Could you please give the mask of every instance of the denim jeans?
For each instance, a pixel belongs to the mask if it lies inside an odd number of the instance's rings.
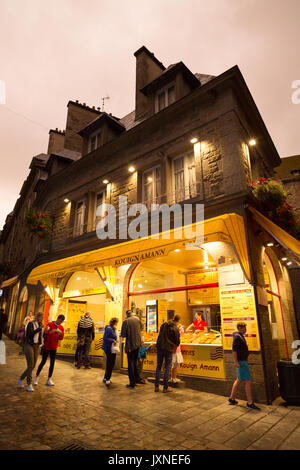
[[[157,349],[157,364],[155,380],[155,386],[159,385],[160,374],[163,363],[164,360],[165,362],[165,368],[163,381],[163,385],[164,389],[168,389],[168,383],[172,358],[172,352],[166,351],[168,350]]]

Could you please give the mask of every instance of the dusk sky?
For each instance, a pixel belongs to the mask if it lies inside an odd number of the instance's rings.
[[[77,100],[91,106],[101,106],[102,97],[109,95],[111,99],[106,101],[105,110],[121,118],[134,109],[135,85],[135,51],[144,45],[166,66],[182,60],[193,73],[217,75],[235,65],[239,66],[281,157],[300,154],[300,105],[292,103],[292,83],[300,78],[300,0],[53,0],[0,0],[0,80],[6,85],[6,104],[0,104],[0,145],[1,167],[0,202],[0,231],[8,213],[12,211],[24,180],[27,178],[32,157],[47,150],[49,128],[65,129],[68,100]]]

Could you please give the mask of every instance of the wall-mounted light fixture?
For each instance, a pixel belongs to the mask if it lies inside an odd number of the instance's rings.
[[[103,182],[103,184],[107,184],[110,182],[106,179],[104,179]]]
[[[69,203],[70,202],[68,198],[65,198],[64,201],[65,203]]]
[[[268,245],[266,246],[271,247],[275,245],[271,242],[270,242],[266,244]]]
[[[130,173],[136,172],[135,171],[135,167],[134,166],[130,166],[128,170]]]
[[[251,139],[249,142],[250,147],[251,146],[255,146],[256,144],[256,140],[255,139]]]
[[[198,142],[198,138],[195,137],[193,138],[189,141],[193,144],[197,143]]]

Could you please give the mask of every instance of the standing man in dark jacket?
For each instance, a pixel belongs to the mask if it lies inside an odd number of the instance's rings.
[[[79,370],[82,364],[87,369],[91,369],[90,364],[89,355],[91,344],[95,337],[95,332],[94,323],[89,312],[86,312],[83,318],[79,321],[77,329],[78,353],[78,361],[76,366]]]
[[[173,391],[168,388],[168,383],[173,351],[180,345],[180,333],[177,324],[173,320],[169,320],[161,325],[159,335],[157,341],[157,364],[155,380],[155,392],[159,392],[159,384],[160,374],[163,362],[165,360],[165,369],[163,383],[163,393],[169,392]]]
[[[132,389],[138,384],[145,384],[145,380],[140,377],[138,367],[138,355],[139,349],[142,343],[141,339],[141,335],[142,325],[140,320],[131,310],[127,310],[126,313],[127,318],[123,321],[121,332],[121,337],[126,338],[125,351],[127,355],[128,363],[128,374],[130,383],[125,387]]]

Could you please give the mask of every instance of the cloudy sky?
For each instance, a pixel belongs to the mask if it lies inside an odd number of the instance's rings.
[[[65,129],[67,101],[76,99],[89,105],[101,106],[102,97],[109,95],[111,99],[106,102],[106,111],[121,117],[134,109],[135,79],[135,51],[144,44],[166,66],[181,60],[194,72],[216,75],[237,64],[242,72],[281,157],[300,154],[300,106],[292,103],[292,82],[300,79],[300,0],[78,0],[0,0],[0,80],[6,84],[6,105],[0,104],[0,156],[1,160],[0,201],[0,230],[7,215],[13,208],[23,182],[27,178],[31,157],[47,150],[49,128]]]

